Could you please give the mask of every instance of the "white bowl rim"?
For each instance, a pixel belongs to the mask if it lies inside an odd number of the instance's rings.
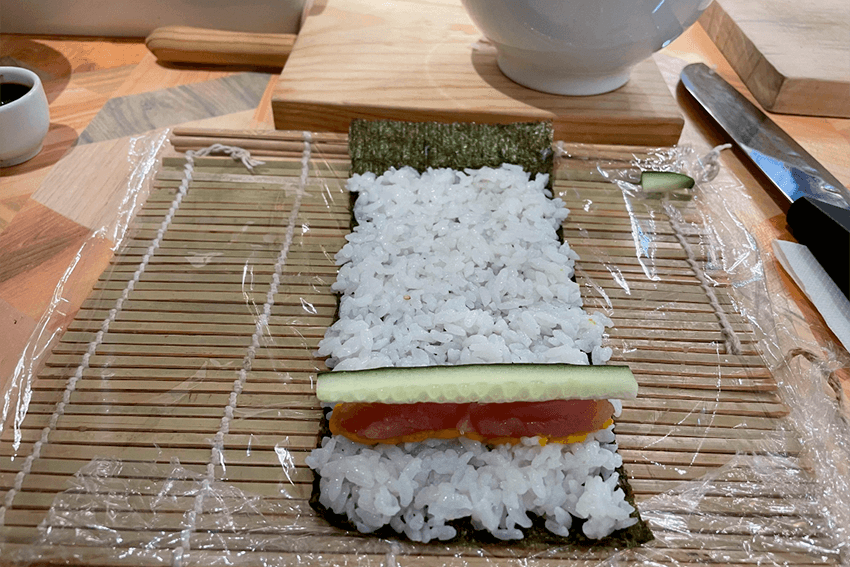
[[[0,78],[6,73],[14,73],[21,72],[23,76],[32,81],[29,91],[19,98],[4,105],[0,106],[0,112],[7,111],[20,105],[30,98],[37,96],[37,90],[41,85],[41,81],[38,75],[32,71],[23,67],[11,66],[2,66],[0,69]],[[14,82],[12,81],[4,81],[7,82]]]

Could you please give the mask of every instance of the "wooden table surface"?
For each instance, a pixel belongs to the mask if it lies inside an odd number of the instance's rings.
[[[136,183],[131,171],[146,148],[162,143],[171,127],[188,124],[215,129],[273,129],[271,102],[281,69],[177,67],[159,64],[139,40],[83,39],[7,36],[0,38],[0,64],[15,64],[35,69],[44,80],[51,107],[51,127],[44,151],[30,162],[0,171],[0,358],[0,391],[4,392],[27,345],[52,346],[64,325],[70,323],[111,259],[128,184]],[[194,369],[174,376],[182,385],[176,394],[190,393],[181,426],[175,430],[170,412],[181,409],[159,395],[174,388],[172,380],[130,379],[118,386],[100,374],[83,381],[94,388],[78,393],[82,404],[94,403],[106,415],[93,417],[87,410],[58,417],[67,404],[58,403],[71,388],[60,381],[65,369],[46,365],[44,373],[56,370],[61,378],[36,381],[34,404],[42,409],[30,409],[21,452],[9,441],[13,429],[7,426],[0,449],[0,469],[6,491],[0,514],[6,553],[28,549],[47,509],[53,510],[55,491],[65,490],[67,479],[96,455],[144,465],[146,459],[157,459],[148,465],[169,463],[163,471],[148,468],[127,474],[172,481],[171,455],[178,457],[186,470],[237,485],[249,483],[253,492],[259,479],[270,473],[258,492],[265,502],[289,493],[280,491],[281,476],[290,474],[277,450],[281,420],[255,419],[253,406],[231,434],[243,458],[228,464],[229,476],[217,471],[208,440],[219,437],[234,424],[218,417],[222,412],[218,400],[224,399],[231,412],[243,383],[232,384],[232,373],[225,369],[218,378],[206,377],[197,381],[210,391],[196,392]],[[683,399],[673,399],[665,379],[676,371],[654,370],[657,388],[649,387],[656,397],[642,400],[621,433],[633,443],[631,455],[635,478],[647,498],[686,480],[707,478],[712,470],[739,455],[796,455],[802,452],[795,432],[777,429],[773,418],[786,415],[786,404],[773,403],[776,391],[721,391],[720,379],[739,380],[738,369],[752,381],[738,388],[775,387],[782,368],[753,367],[784,357],[790,352],[804,352],[826,362],[842,381],[837,395],[850,400],[850,380],[841,377],[850,357],[836,342],[817,313],[776,263],[770,245],[775,238],[789,239],[782,198],[769,192],[763,179],[754,174],[734,151],[723,152],[721,180],[730,191],[728,202],[735,202],[734,215],[748,228],[760,248],[779,343],[764,360],[755,351],[756,336],[748,339],[751,352],[742,356],[735,372],[703,365],[696,382],[691,374],[685,375]],[[686,122],[680,142],[693,145],[700,154],[725,141],[723,136],[707,121],[677,85],[680,70],[689,63],[703,60],[741,90],[743,85],[700,26],[696,26],[653,58],[680,106]],[[850,120],[778,116],[774,119],[846,184],[850,185]],[[672,557],[685,562],[724,561],[733,556],[750,564],[749,549],[741,550],[740,542],[747,546],[753,533],[764,534],[742,520],[743,532],[723,533],[721,549],[714,551],[701,548],[716,538],[714,520],[693,525],[707,539],[691,539],[682,546],[679,526],[674,527]],[[677,345],[663,354],[673,368],[716,361],[713,343],[707,351]],[[83,335],[79,343],[59,343],[51,358],[74,360],[93,343],[87,336],[97,329],[88,322],[65,335]],[[265,408],[265,397],[281,395],[278,378],[248,382],[248,394],[262,411],[282,407],[278,401]],[[183,342],[161,343],[165,357],[186,359],[187,349],[205,341],[194,323],[190,332],[180,336]],[[805,553],[790,553],[770,532],[760,544],[770,556],[777,545],[782,556],[773,561],[808,564],[824,560]],[[184,512],[169,506],[150,533],[143,534],[159,541],[159,528],[184,531]],[[291,434],[299,440],[298,458],[283,450],[293,464],[313,446],[312,429],[304,429],[298,409]],[[206,565],[205,558],[219,560],[217,542],[208,553],[202,548],[207,536],[222,536],[205,532],[198,535],[187,564]],[[801,519],[803,542],[790,538],[791,551],[811,544],[820,530],[819,520]],[[98,368],[135,372],[135,361],[113,365],[114,349],[96,352]],[[128,558],[110,559],[114,546],[107,544],[102,558],[98,546],[91,548],[103,564],[123,564]],[[717,432],[703,426],[702,417],[722,405],[724,409],[714,415],[723,424]],[[143,341],[121,346],[122,352],[149,353],[152,347]],[[309,471],[302,465],[292,494],[310,485]],[[846,458],[827,459],[838,477],[846,479]],[[165,174],[175,180],[183,160],[168,160]],[[645,455],[647,432],[662,432],[651,439],[666,440]],[[137,255],[117,266],[124,275],[138,268]],[[300,393],[310,393],[312,376],[290,385]],[[740,503],[733,497],[727,513],[718,507],[723,519],[740,513]],[[769,508],[751,508],[754,515],[773,508],[773,496],[758,504]],[[121,544],[138,549],[134,534],[120,532],[119,537],[131,536]],[[735,468],[733,477],[748,487],[751,478]],[[788,482],[769,476],[784,498]],[[795,535],[800,509],[786,520]],[[335,300],[329,296],[321,306],[329,318]],[[138,320],[123,329],[135,342]],[[104,297],[116,297],[116,289],[102,287],[97,293]],[[179,327],[184,310],[167,314]],[[145,215],[160,202],[161,195],[154,193]],[[188,538],[207,520],[203,518],[188,528]],[[174,546],[174,557],[182,557],[183,539]],[[675,407],[669,423],[657,417]],[[753,440],[764,433],[760,428],[767,428],[766,445]],[[56,438],[48,445],[37,439],[46,438],[52,430]],[[137,400],[145,398],[141,413],[135,413]],[[659,451],[667,451],[659,464],[643,462],[660,458]],[[667,308],[671,292],[667,291],[660,311]],[[752,494],[774,495],[758,486]],[[739,433],[740,440],[714,436]],[[57,545],[56,554],[74,552]],[[85,540],[86,529],[72,544]],[[727,415],[744,407],[744,415]],[[63,429],[50,427],[61,419]],[[214,285],[219,285],[219,272],[214,273]],[[244,229],[242,221],[234,225],[236,231]],[[196,403],[196,393],[208,400]],[[252,514],[245,517],[254,530]],[[242,539],[242,531],[235,529],[236,539]],[[147,558],[159,565],[161,557]],[[261,458],[247,459],[253,451]],[[278,362],[278,354],[265,359]],[[220,432],[209,434],[209,425]],[[150,301],[159,306],[159,296]],[[629,444],[620,445],[629,454]],[[120,527],[125,517],[118,513]],[[58,296],[54,310],[48,309]]]
[[[25,164],[0,170],[0,335],[0,390],[6,391],[6,384],[39,321],[50,304],[56,286],[83,243],[95,247],[86,257],[88,263],[66,284],[61,316],[70,321],[111,255],[109,235],[92,244],[90,231],[114,223],[116,182],[110,176],[111,164],[123,172],[130,145],[136,137],[182,123],[207,127],[241,129],[273,129],[270,100],[280,69],[203,68],[162,65],[148,52],[141,39],[65,38],[0,35],[0,63],[30,67],[42,76],[50,103],[51,125],[42,153]],[[769,244],[776,238],[791,239],[785,221],[782,199],[767,190],[767,184],[746,165],[739,154],[730,150],[722,155],[725,174],[740,181],[749,197],[748,207],[737,212],[758,241],[764,258],[769,285],[780,307],[795,315],[795,326],[802,340],[816,340],[827,347],[835,341],[816,312],[776,263]],[[669,87],[675,93],[687,123],[680,141],[704,151],[725,141],[721,134],[677,87],[679,70],[690,62],[704,61],[747,95],[747,91],[699,24],[654,57]],[[850,187],[850,120],[773,115],[774,120],[841,180]],[[834,348],[840,364],[848,356],[840,349]],[[850,395],[850,384],[843,382],[844,391]]]

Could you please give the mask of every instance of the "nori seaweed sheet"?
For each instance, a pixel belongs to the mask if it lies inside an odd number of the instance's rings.
[[[568,547],[579,551],[586,550],[626,549],[636,547],[654,539],[651,530],[641,518],[636,506],[632,489],[626,478],[623,468],[619,467],[616,471],[619,476],[618,487],[624,491],[626,500],[636,509],[631,515],[639,520],[634,526],[616,531],[604,538],[594,539],[586,537],[581,530],[582,520],[574,518],[569,537],[565,537],[552,533],[544,527],[544,519],[533,514],[528,514],[534,524],[529,528],[521,528],[524,534],[523,540],[500,540],[485,530],[476,530],[468,517],[446,522],[457,530],[457,535],[450,541],[433,541],[427,545],[443,545],[450,543],[454,545],[469,546],[492,545],[509,546],[519,549],[536,547],[542,545]],[[336,514],[319,502],[320,488],[320,477],[315,471],[310,502],[311,507],[332,525],[338,528],[359,533],[353,523],[343,514]],[[387,524],[370,535],[386,539],[407,539],[405,535],[398,533]],[[322,417],[317,446],[321,446],[321,439],[331,436],[327,415],[331,409],[325,409]]]
[[[370,172],[379,174],[393,167],[411,166],[421,172],[429,167],[459,169],[488,167],[498,167],[504,163],[520,164],[527,172],[549,174],[550,189],[553,176],[553,131],[551,122],[501,124],[497,125],[461,123],[455,124],[352,120],[349,133],[349,151],[351,159],[351,174]],[[564,546],[578,550],[623,549],[635,547],[653,540],[652,532],[639,515],[632,489],[621,466],[618,470],[619,486],[624,492],[626,500],[636,509],[631,515],[639,520],[636,524],[598,540],[587,538],[581,531],[581,521],[575,518],[568,537],[559,536],[544,528],[544,520],[531,514],[533,526],[524,530],[525,539],[511,541],[499,540],[488,532],[474,529],[468,517],[449,522],[459,533],[451,542],[435,541],[433,545],[451,544],[475,547],[491,544],[521,548],[545,545]],[[345,515],[336,514],[319,502],[320,477],[315,471],[310,504],[313,509],[335,527],[359,533]],[[384,538],[407,539],[388,525],[370,535]],[[317,448],[323,438],[331,436],[327,418],[328,410],[323,413],[317,440]],[[557,237],[562,241],[561,228]]]
[[[349,131],[349,149],[352,173],[374,172],[380,174],[389,169],[410,166],[421,172],[429,168],[476,169],[484,167],[498,167],[505,163],[516,164],[532,174],[541,173],[550,174],[550,184],[553,164],[553,130],[551,122],[516,123],[512,124],[436,123],[352,120]]]

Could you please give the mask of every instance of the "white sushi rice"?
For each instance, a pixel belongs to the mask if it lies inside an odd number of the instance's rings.
[[[587,364],[589,353],[597,365],[609,360],[612,350],[601,346],[603,331],[610,322],[604,315],[583,312],[579,286],[571,280],[576,254],[555,233],[569,211],[546,190],[547,175],[538,175],[533,181],[519,166],[461,172],[445,169],[427,171],[421,175],[411,168],[391,170],[376,178],[375,174],[355,175],[349,181],[347,190],[359,193],[353,210],[357,224],[335,259],[341,267],[333,289],[341,295],[339,318],[320,343],[319,352],[336,371],[379,367],[518,362],[551,362]]]
[[[557,535],[568,536],[574,518],[585,519],[581,531],[590,538],[600,538],[637,522],[630,515],[634,510],[617,484],[619,479],[614,470],[623,463],[613,443],[614,433],[610,428],[598,432],[583,443],[566,445],[554,443],[541,446],[536,438],[524,438],[522,444],[504,445],[489,449],[482,443],[464,438],[368,447],[338,435],[326,439],[307,459],[307,464],[319,473],[321,489],[319,502],[337,514],[345,514],[362,533],[372,532],[388,524],[414,541],[448,540],[456,536],[456,529],[446,522],[470,516],[473,528],[489,531],[497,538],[507,540],[523,539],[522,529],[532,526],[531,513],[544,518],[546,528]]]
[[[320,342],[319,353],[335,371],[381,367],[516,362],[539,363],[605,364],[612,350],[602,346],[603,333],[610,320],[602,314],[588,314],[582,309],[579,285],[571,280],[577,255],[555,233],[570,211],[546,189],[547,175],[532,178],[518,166],[472,170],[430,170],[421,174],[410,168],[353,176],[346,187],[359,194],[353,210],[357,224],[336,259],[341,268],[333,289],[341,294],[339,317]],[[529,513],[544,517],[547,530],[566,536],[576,518],[583,519],[582,530],[589,538],[600,538],[636,522],[613,471],[621,464],[611,427],[592,436],[582,444],[539,444],[536,438],[492,448],[467,438],[369,447],[338,436],[325,439],[306,461],[320,476],[320,503],[337,513],[346,515],[361,532],[371,532],[387,525],[415,541],[448,540],[456,535],[449,521],[469,516],[474,526],[502,539],[520,539],[531,524]]]

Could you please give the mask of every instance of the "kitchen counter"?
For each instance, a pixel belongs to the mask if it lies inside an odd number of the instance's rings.
[[[179,124],[224,130],[274,130],[270,102],[281,70],[248,68],[195,68],[160,64],[145,48],[142,40],[82,39],[7,35],[0,37],[1,61],[35,69],[43,78],[51,108],[51,127],[43,152],[30,162],[0,172],[0,337],[0,390],[7,391],[4,381],[11,375],[27,344],[46,344],[45,339],[30,340],[53,301],[57,282],[65,282],[60,306],[52,313],[58,323],[70,322],[113,256],[111,232],[121,208],[116,197],[127,184],[128,158],[136,146]],[[721,153],[722,180],[744,191],[735,215],[754,237],[762,256],[766,284],[776,309],[795,336],[788,344],[779,344],[780,349],[806,347],[814,357],[823,356],[838,377],[836,397],[850,398],[850,381],[843,372],[850,361],[819,315],[776,262],[770,244],[775,238],[793,240],[788,231],[782,197],[772,193],[763,179],[743,162],[736,150]],[[654,57],[686,120],[680,142],[703,153],[726,140],[677,86],[679,73],[686,64],[701,61],[713,67],[740,91],[747,92],[699,24]],[[773,115],[774,119],[845,184],[850,185],[850,120]],[[6,429],[0,451],[8,467],[2,471],[9,480],[18,464],[9,461],[8,439],[11,429]],[[689,463],[695,472],[708,471],[714,462],[708,449],[705,463]],[[60,456],[70,469],[81,463],[79,455]],[[25,507],[19,507],[16,518],[27,518]],[[90,233],[103,227],[107,229],[95,239]],[[66,270],[73,261],[81,262],[72,273]],[[175,434],[174,448],[183,443]],[[128,460],[132,460],[132,445],[128,445]],[[88,430],[83,424],[79,429],[84,437]]]

